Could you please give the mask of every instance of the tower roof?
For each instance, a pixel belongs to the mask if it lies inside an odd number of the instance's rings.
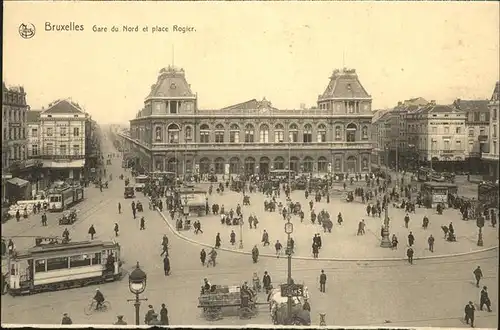
[[[156,97],[172,98],[191,97],[195,96],[191,90],[190,86],[187,81],[185,77],[185,73],[183,69],[180,69],[173,66],[169,66],[160,70],[156,84],[151,86],[151,90],[147,98]]]
[[[81,108],[78,103],[75,103],[69,100],[63,99],[62,100],[58,100],[48,105],[50,106],[47,109],[42,112],[45,114],[61,114],[80,113],[84,113],[84,112]]]
[[[355,69],[348,69],[344,68],[342,71],[337,69],[335,70],[330,78],[330,81],[326,89],[323,94],[319,96],[319,99],[342,98],[371,98],[360,82],[356,73]]]

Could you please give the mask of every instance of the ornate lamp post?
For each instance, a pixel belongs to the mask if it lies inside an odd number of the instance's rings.
[[[292,283],[291,268],[292,254],[292,250],[290,244],[290,236],[293,232],[293,223],[290,222],[291,217],[288,213],[287,219],[287,223],[285,223],[285,232],[288,236],[287,241],[287,247],[286,251],[288,260],[288,269],[287,284],[290,286]],[[292,298],[290,294],[289,294],[287,298],[287,318],[289,322],[291,322],[292,314]]]
[[[135,294],[135,299],[128,299],[127,302],[134,302],[135,311],[136,325],[140,324],[139,320],[140,318],[140,301],[147,301],[147,298],[139,298],[139,294],[143,293],[145,291],[146,285],[147,276],[145,272],[141,270],[139,266],[139,262],[137,262],[136,269],[132,271],[129,277],[129,289],[131,293]]]
[[[392,244],[389,238],[389,224],[390,220],[388,214],[388,204],[390,203],[387,203],[385,207],[385,211],[384,226],[382,232],[382,238],[380,246],[384,248],[389,248],[393,245]]]

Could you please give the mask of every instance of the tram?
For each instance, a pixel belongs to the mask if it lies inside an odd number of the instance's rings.
[[[84,199],[84,188],[78,185],[74,185],[72,186],[66,186],[56,187],[49,190],[48,194],[49,206],[49,210],[53,212],[60,212],[81,201]]]
[[[113,241],[90,241],[63,243],[57,238],[36,238],[34,247],[24,251],[18,251],[8,258],[8,292],[14,296],[81,287],[88,285],[116,281],[122,277],[122,263],[120,259],[120,245]]]

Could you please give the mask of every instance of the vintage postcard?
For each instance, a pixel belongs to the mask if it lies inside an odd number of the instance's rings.
[[[3,326],[88,326],[261,327],[298,326],[402,328],[498,328],[498,296],[499,52],[499,2],[79,2],[9,1],[4,3],[2,129],[2,279],[1,318]]]

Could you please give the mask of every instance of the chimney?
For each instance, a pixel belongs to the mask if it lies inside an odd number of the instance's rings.
[[[436,105],[436,100],[431,100],[430,103],[432,105]]]

